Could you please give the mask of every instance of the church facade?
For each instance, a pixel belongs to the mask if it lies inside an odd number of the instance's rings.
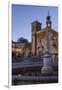
[[[40,56],[44,54],[44,50],[47,48],[48,48],[50,53],[53,54],[58,54],[58,32],[53,29],[52,28],[51,16],[50,18],[49,14],[46,18],[46,27],[42,29],[42,24],[40,22],[36,21],[32,22],[32,35],[31,48],[31,53],[34,55],[40,55]]]

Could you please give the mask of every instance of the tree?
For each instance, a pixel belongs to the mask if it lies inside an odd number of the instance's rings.
[[[28,43],[28,40],[22,37],[17,40],[17,41],[21,43]]]

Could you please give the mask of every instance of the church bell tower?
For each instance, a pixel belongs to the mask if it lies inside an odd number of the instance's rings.
[[[36,32],[40,30],[41,30],[41,23],[37,21],[33,21],[35,22],[32,22],[32,36],[31,34],[32,38],[31,51],[32,55],[36,55],[36,47],[37,43],[36,38]]]
[[[52,24],[51,19],[51,15],[50,17],[49,13],[48,11],[48,16],[46,18],[46,27],[51,28],[51,22]]]

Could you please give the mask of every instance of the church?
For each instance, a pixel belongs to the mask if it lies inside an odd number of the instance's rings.
[[[44,50],[47,48],[48,48],[50,53],[52,54],[56,54],[57,56],[58,52],[58,32],[53,29],[52,26],[51,16],[48,14],[48,16],[46,18],[46,27],[44,28],[42,28],[42,23],[41,23],[37,21],[32,22],[32,35],[31,48],[31,54],[34,55],[38,55],[42,56],[44,54]]]

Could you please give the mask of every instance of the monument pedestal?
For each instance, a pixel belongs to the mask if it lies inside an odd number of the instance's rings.
[[[47,48],[44,53],[43,62],[43,66],[41,70],[41,73],[44,75],[51,75],[53,72],[52,65],[51,56]]]

